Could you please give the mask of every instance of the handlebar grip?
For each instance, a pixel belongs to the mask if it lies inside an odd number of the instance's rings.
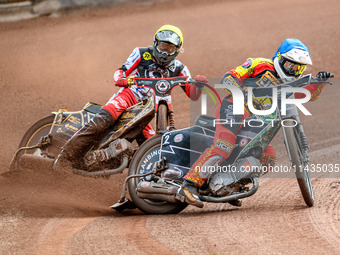
[[[133,85],[134,83],[134,78],[136,77],[132,76],[130,77],[128,77],[128,85],[129,87]]]
[[[330,78],[334,78],[334,73],[331,73],[330,76]]]

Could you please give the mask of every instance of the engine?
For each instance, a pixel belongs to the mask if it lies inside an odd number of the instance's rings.
[[[234,164],[226,166],[222,166],[215,172],[211,176],[209,182],[209,187],[214,196],[225,196],[230,194],[234,192],[238,192],[241,187],[245,184],[250,182],[252,178],[257,177],[263,174],[263,170],[261,166],[260,161],[256,158],[252,156],[237,160]]]

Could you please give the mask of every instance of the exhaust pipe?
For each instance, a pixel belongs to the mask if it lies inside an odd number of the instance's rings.
[[[179,201],[175,197],[179,188],[175,186],[167,184],[159,184],[143,181],[138,184],[137,189],[137,195],[139,198],[160,201],[165,201],[171,203],[178,203]],[[248,197],[252,195],[257,191],[259,186],[259,182],[258,178],[253,178],[253,187],[249,191],[220,197],[217,197],[201,195],[199,196],[202,202],[206,202],[221,203],[225,203],[231,201]]]
[[[166,184],[159,184],[143,181],[138,184],[137,189],[137,195],[139,198],[160,201],[165,201],[171,203],[177,203],[180,201],[175,198],[175,194],[177,193],[178,187],[172,185]]]

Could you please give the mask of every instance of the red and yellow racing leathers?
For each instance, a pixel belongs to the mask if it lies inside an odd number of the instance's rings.
[[[232,125],[218,124],[217,122],[215,135],[213,143],[211,147],[205,150],[186,175],[185,179],[193,182],[200,186],[209,178],[210,174],[205,171],[199,172],[204,166],[218,165],[229,157],[235,147],[236,137],[242,126],[241,124]],[[221,81],[222,84],[232,84],[245,90],[249,87],[266,87],[280,84],[279,77],[274,68],[273,62],[269,59],[263,58],[250,58],[241,66],[239,66],[235,69],[227,72],[223,77]],[[226,90],[227,96],[222,100],[222,104],[218,105],[215,112],[216,119],[231,119],[236,123],[244,123],[242,122],[253,114],[248,109],[247,104],[245,104],[245,111],[244,115],[233,115],[233,99],[231,93]],[[263,152],[261,156],[260,161],[263,166],[272,166],[275,164],[277,157],[273,146],[268,145]],[[311,101],[317,100],[325,85],[326,84],[312,84],[304,87],[311,92]],[[271,98],[254,98],[254,107],[263,107],[271,104]],[[302,98],[306,95],[302,93],[295,93],[295,98]]]

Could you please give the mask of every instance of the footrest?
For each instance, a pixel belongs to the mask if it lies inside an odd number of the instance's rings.
[[[133,202],[126,198],[125,199],[125,200],[121,202],[122,201],[119,201],[115,204],[110,207],[115,210],[120,212],[121,211],[125,210],[126,209],[135,209],[136,207]]]

